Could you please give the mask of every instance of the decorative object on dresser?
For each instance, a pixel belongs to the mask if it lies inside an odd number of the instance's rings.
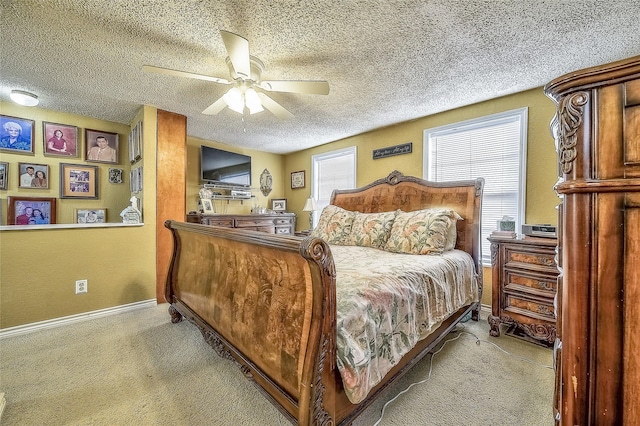
[[[556,294],[556,283],[559,273],[554,259],[557,240],[548,238],[536,238],[530,237],[507,239],[490,236],[492,272],[492,314],[487,318],[491,327],[490,334],[495,337],[500,336],[500,324],[507,324],[515,331],[523,332],[526,340],[532,339],[548,346],[552,345],[556,336],[556,322],[554,312],[554,298]]]
[[[215,214],[207,214],[189,213],[187,216],[187,222],[194,223],[200,223],[206,225],[218,226],[230,228],[240,228],[244,230],[250,230],[283,235],[294,235],[296,219],[296,215],[292,213],[262,214],[237,215]]]
[[[555,351],[556,380],[555,415],[557,423],[563,425],[586,425],[597,424],[640,425],[640,358],[637,351],[640,344],[640,243],[640,55],[628,59],[567,74],[552,81],[545,88],[545,93],[557,103],[557,112],[552,124],[559,161],[559,178],[555,188],[560,197],[558,235],[560,276],[556,310],[558,329]]]
[[[306,201],[302,211],[309,212],[309,230],[313,229],[313,222],[314,212],[319,209],[318,208],[316,203],[313,197],[309,197]]]

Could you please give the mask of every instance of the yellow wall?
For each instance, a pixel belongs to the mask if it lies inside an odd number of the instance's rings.
[[[143,107],[131,124],[144,116],[144,130],[143,157],[145,189],[142,206],[144,225],[136,227],[88,228],[29,230],[0,230],[0,329],[72,315],[155,298],[155,129],[155,108]],[[1,153],[1,161],[10,162],[9,190],[2,193],[3,224],[6,224],[6,195],[59,197],[58,170],[59,157],[43,157],[42,120],[80,127],[79,138],[84,141],[83,132],[85,128],[96,129],[120,133],[120,167],[125,170],[125,183],[117,185],[108,183],[107,165],[99,164],[99,200],[59,200],[58,223],[72,223],[73,208],[82,207],[107,207],[109,222],[121,222],[119,214],[129,203],[129,190],[127,140],[130,126],[37,108],[25,108],[1,103],[1,114],[36,120],[35,127],[35,156]],[[17,162],[50,163],[52,177],[49,190],[17,189]],[[88,279],[88,293],[75,296],[75,282],[79,279]],[[66,161],[87,164],[80,157]]]
[[[264,207],[271,208],[270,200],[274,198],[284,198],[285,185],[288,181],[283,176],[283,156],[276,154],[272,154],[255,150],[241,148],[214,141],[209,141],[192,137],[187,137],[187,177],[186,206],[187,212],[197,210],[198,206],[198,192],[202,186],[200,179],[200,146],[205,145],[242,154],[251,156],[252,162],[252,188],[257,189],[251,192],[255,198],[241,202],[237,201],[215,201],[217,213],[242,214],[249,214],[254,204]],[[266,168],[273,177],[273,189],[266,197],[259,191],[260,183],[260,176]]]
[[[423,130],[524,107],[528,107],[527,185],[525,223],[546,223],[557,224],[557,213],[554,207],[560,202],[552,189],[557,179],[557,165],[554,142],[549,130],[549,124],[555,112],[554,104],[544,94],[542,88],[527,91],[452,110],[347,138],[317,147],[285,155],[284,172],[287,177],[292,171],[305,170],[307,182],[306,188],[292,190],[289,186],[285,186],[285,197],[289,199],[289,209],[298,215],[297,229],[308,229],[308,213],[302,211],[306,198],[310,196],[311,160],[312,155],[353,146],[357,146],[357,186],[362,186],[387,175],[392,171],[397,169],[405,175],[422,176],[423,166]],[[389,157],[382,159],[372,160],[372,150],[406,143],[413,142],[413,153]],[[484,284],[483,303],[491,305],[490,274]]]
[[[144,193],[142,199],[144,226],[131,228],[59,229],[17,231],[0,231],[0,328],[31,323],[155,298],[155,216],[157,199],[155,187],[156,161],[156,108],[144,106],[130,122],[131,127],[141,118],[144,123],[143,163],[144,167]],[[273,176],[274,189],[266,198],[256,190],[256,200],[229,203],[228,213],[248,213],[254,203],[270,208],[270,198],[288,198],[288,210],[298,214],[298,229],[307,229],[308,214],[302,208],[311,188],[311,155],[357,145],[357,185],[362,186],[397,169],[408,175],[422,176],[422,136],[425,129],[523,107],[529,106],[526,223],[557,223],[555,207],[559,202],[553,190],[556,179],[556,161],[553,140],[547,127],[555,111],[552,102],[544,96],[540,88],[399,124],[284,156],[234,147],[218,142],[189,137],[187,143],[187,211],[196,209],[199,187],[199,145],[204,144],[252,156],[252,187],[259,188],[259,175],[266,167]],[[126,141],[130,126],[36,108],[26,108],[1,102],[0,114],[36,119],[35,156],[1,153],[1,161],[10,162],[9,191],[1,191],[3,225],[6,221],[6,195],[25,195],[58,197],[58,157],[42,157],[42,120],[79,126],[81,138],[84,127],[120,133],[121,166],[125,171],[125,183],[119,188],[106,182],[108,165],[100,165],[100,200],[60,200],[59,222],[71,223],[73,209],[80,207],[107,207],[109,222],[119,222],[119,212],[128,204],[129,186]],[[53,179],[49,190],[17,189],[17,161],[52,164]],[[413,153],[372,161],[372,150],[413,141]],[[306,184],[304,189],[290,189],[290,172],[306,170]],[[88,294],[74,295],[75,279],[88,279]],[[491,304],[490,280],[487,276],[482,303]]]

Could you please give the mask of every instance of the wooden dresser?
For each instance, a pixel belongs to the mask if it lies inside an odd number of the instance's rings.
[[[287,234],[294,235],[296,220],[296,215],[292,213],[257,214],[241,215],[227,215],[221,214],[207,215],[197,214],[187,214],[187,222],[226,227],[265,232],[275,234]]]
[[[557,306],[558,332],[555,348],[556,382],[555,414],[557,423],[564,425],[640,425],[640,248],[640,55],[630,59],[571,73],[550,82],[544,92],[557,103],[557,112],[552,124],[559,161],[559,179],[555,189],[562,200],[559,210],[559,266],[561,277]]]
[[[555,260],[557,242],[556,238],[546,238],[526,237],[514,239],[490,238],[492,270],[492,314],[487,318],[490,325],[490,335],[496,337],[500,336],[500,324],[506,324],[514,327],[515,331],[523,332],[527,338],[538,340],[548,345],[552,345],[556,337],[556,322],[554,310],[554,299],[556,295],[557,279],[559,273]]]

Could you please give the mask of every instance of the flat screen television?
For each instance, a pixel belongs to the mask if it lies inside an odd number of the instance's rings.
[[[201,180],[207,183],[216,184],[225,184],[231,186],[251,187],[251,157],[246,155],[231,152],[202,145],[200,155]]]

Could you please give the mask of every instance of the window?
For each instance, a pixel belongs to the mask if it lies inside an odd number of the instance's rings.
[[[351,189],[355,188],[356,180],[356,147],[342,149],[315,155],[312,156],[312,196],[316,202],[318,209],[318,213],[313,216],[313,227],[317,225],[321,210],[329,204],[332,193],[334,189]]]
[[[423,175],[425,179],[436,181],[446,181],[468,179],[483,177],[485,181],[482,206],[483,210],[481,235],[483,264],[490,264],[490,246],[487,238],[496,227],[496,222],[504,216],[515,217],[516,229],[520,229],[524,216],[524,207],[526,187],[526,155],[527,107],[502,113],[431,129],[424,131],[424,150]]]

